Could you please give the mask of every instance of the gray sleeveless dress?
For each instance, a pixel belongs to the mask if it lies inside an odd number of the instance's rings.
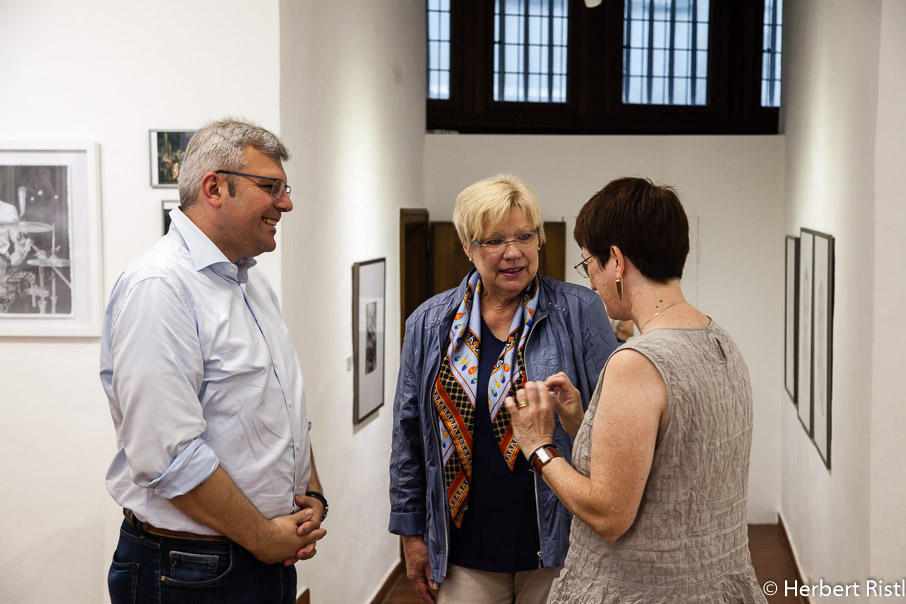
[[[685,329],[657,329],[633,339],[621,347],[636,350],[650,359],[665,380],[668,396],[668,413],[658,436],[652,466],[636,519],[630,529],[612,544],[605,541],[577,517],[572,522],[569,550],[564,569],[551,594],[551,603],[709,603],[766,602],[751,565],[746,524],[747,489],[752,427],[752,396],[747,366],[731,337],[712,321],[708,327]],[[573,451],[573,465],[582,475],[589,476],[593,422],[601,388],[601,379],[576,438]]]

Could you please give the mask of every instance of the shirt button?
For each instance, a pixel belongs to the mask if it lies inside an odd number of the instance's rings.
[[[293,403],[291,402],[289,402],[288,405],[291,409],[293,407]]]
[[[297,443],[295,446],[296,450],[299,450],[300,448],[300,444]]]

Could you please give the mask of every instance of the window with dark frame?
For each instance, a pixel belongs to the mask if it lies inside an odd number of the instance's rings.
[[[494,59],[493,100],[498,101],[535,102],[550,102],[561,103],[566,101],[568,18],[568,0],[496,0],[494,19]]]
[[[623,104],[680,105],[707,105],[708,16],[709,0],[625,0],[623,38]]]
[[[427,80],[427,98],[443,100],[450,98],[450,0],[427,0],[427,26],[428,42],[427,55],[428,59]]]
[[[779,107],[781,92],[781,57],[782,25],[782,0],[764,0],[764,11],[762,67],[762,86],[761,103],[763,107]]]
[[[773,95],[779,105],[780,0],[607,0],[591,9],[581,0],[428,0],[428,71],[427,130],[432,131],[507,133],[769,134],[778,132],[778,107],[763,104],[767,68],[773,69]],[[767,22],[768,8],[778,18],[769,36]],[[432,28],[432,18],[449,29]],[[443,19],[433,15],[447,10]]]

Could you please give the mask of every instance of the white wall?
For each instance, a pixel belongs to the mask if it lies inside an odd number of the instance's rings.
[[[86,140],[100,143],[104,298],[125,264],[153,244],[161,233],[161,200],[176,199],[175,191],[149,188],[148,129],[195,128],[210,119],[230,114],[249,118],[274,131],[280,128],[278,86],[280,74],[277,0],[248,3],[237,0],[161,1],[150,3],[120,2],[113,0],[3,0],[0,5],[0,140]],[[0,602],[102,602],[106,600],[106,572],[122,516],[104,489],[104,474],[114,451],[115,438],[105,396],[98,380],[99,341],[95,339],[1,338],[0,347],[3,386],[0,401],[0,457],[4,473],[0,509]],[[264,261],[264,269],[279,287],[279,250]]]
[[[782,512],[806,580],[823,579],[829,583],[864,581],[876,571],[887,573],[888,579],[902,578],[904,521],[902,511],[904,474],[901,423],[904,419],[900,383],[903,331],[898,306],[904,291],[901,263],[903,249],[901,176],[903,163],[903,81],[902,68],[904,24],[902,2],[884,2],[884,26],[881,0],[859,2],[804,0],[785,6],[784,103],[787,142],[786,227],[790,234],[806,227],[833,234],[836,246],[832,427],[832,469],[827,471],[789,404],[783,405],[782,430],[783,449]]]
[[[425,116],[425,86],[424,3],[419,0],[385,2],[288,0],[281,3],[281,121],[285,138],[297,153],[287,172],[294,185],[295,218],[283,235],[283,310],[301,358],[313,428],[312,439],[320,475],[332,506],[326,536],[315,559],[299,565],[302,584],[310,587],[313,602],[368,602],[399,559],[399,539],[389,533],[389,463],[392,410],[400,348],[399,301],[399,208],[423,206],[422,162]],[[385,256],[387,272],[384,406],[363,424],[352,427],[352,374],[347,369],[347,358],[352,355],[351,308],[351,264]]]
[[[906,158],[903,142],[906,138],[906,114],[903,109],[906,98],[906,74],[902,60],[906,55],[906,3],[901,0],[882,0],[875,178],[875,234],[873,350],[871,437],[871,575],[878,577],[898,578],[904,574],[903,562],[906,558],[906,526],[902,506],[906,498],[906,472],[902,462],[906,457],[906,442],[902,435],[902,426],[906,425],[906,407],[903,403],[902,380],[903,343],[906,339],[906,322],[903,318],[901,301],[906,297],[906,270],[901,269],[906,253],[906,240],[901,229],[906,223],[906,205],[903,200],[902,173]]]
[[[749,364],[755,402],[755,418],[749,492],[749,523],[775,523],[780,500],[780,444],[779,435],[783,357],[783,274],[783,216],[784,138],[780,136],[505,136],[436,134],[426,136],[425,163],[426,203],[433,220],[450,220],[456,194],[474,181],[498,172],[516,172],[537,190],[546,220],[575,217],[583,203],[611,179],[628,175],[645,176],[676,187],[689,215],[698,217],[700,254],[696,292],[688,292],[702,311],[710,315],[733,335]],[[572,280],[572,265],[581,258],[569,234],[567,279]]]

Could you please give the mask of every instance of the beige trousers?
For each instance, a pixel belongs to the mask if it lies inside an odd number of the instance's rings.
[[[547,602],[552,582],[559,574],[563,566],[512,573],[506,573],[482,571],[449,564],[445,579],[440,587],[437,598],[437,604],[514,604],[543,604]]]

